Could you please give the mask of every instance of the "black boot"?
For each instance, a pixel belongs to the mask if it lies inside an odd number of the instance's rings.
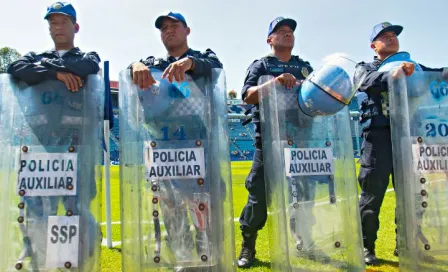
[[[239,268],[248,268],[252,266],[256,254],[255,245],[257,237],[257,233],[246,233],[242,232],[243,239],[242,248],[237,263]]]
[[[397,257],[399,256],[399,251],[397,245],[393,253],[393,255]]]
[[[375,265],[379,263],[379,262],[375,254],[375,250],[373,249],[364,248],[364,253],[365,263],[368,265]]]

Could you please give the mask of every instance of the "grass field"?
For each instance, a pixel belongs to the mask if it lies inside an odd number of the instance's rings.
[[[367,271],[398,271],[398,258],[392,255],[395,245],[394,218],[395,196],[393,192],[387,193],[381,210],[380,219],[381,224],[376,245],[377,257],[381,259],[381,264],[377,266],[371,266],[367,267]],[[112,166],[111,171],[111,190],[112,212],[112,238],[114,247],[111,249],[105,248],[105,240],[103,240],[103,248],[101,258],[102,271],[112,272],[121,271],[121,246],[120,241],[121,237],[120,218],[119,170],[118,166]],[[244,184],[246,176],[251,166],[251,162],[232,162],[233,199],[234,217],[238,218],[247,200],[247,192]],[[267,237],[268,235],[267,227],[259,233],[257,244],[257,260],[253,268],[249,269],[238,269],[238,271],[259,272],[270,271],[270,265],[269,246]],[[236,220],[235,230],[236,255],[239,254],[241,243],[241,235],[239,229],[239,224]],[[103,234],[106,235],[106,228],[103,222]],[[105,221],[105,207],[103,207],[103,221]],[[357,163],[357,171],[359,166]],[[103,198],[103,204],[105,203]]]

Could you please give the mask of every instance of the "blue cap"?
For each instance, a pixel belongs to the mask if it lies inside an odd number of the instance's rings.
[[[278,29],[277,28],[283,25],[287,25],[288,26],[294,31],[295,31],[297,25],[296,21],[295,21],[292,19],[281,17],[277,17],[271,22],[269,26],[268,37],[274,32]]]
[[[179,13],[177,13],[169,12],[168,15],[163,15],[158,17],[156,20],[155,24],[156,28],[160,29],[162,25],[164,19],[166,18],[170,18],[176,21],[181,21],[186,27],[187,25],[185,18]]]
[[[380,35],[386,32],[392,31],[393,32],[398,36],[402,31],[403,29],[403,27],[399,25],[392,25],[391,23],[387,22],[383,22],[374,26],[372,33],[370,37],[370,42],[372,42]]]
[[[52,14],[61,14],[73,17],[76,23],[76,12],[74,8],[70,3],[64,2],[57,2],[47,7],[47,12],[44,18],[44,19],[48,19],[48,17]]]

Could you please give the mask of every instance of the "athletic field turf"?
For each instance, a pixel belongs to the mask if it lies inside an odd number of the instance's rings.
[[[377,266],[368,266],[366,271],[398,271],[398,258],[392,255],[395,245],[394,218],[395,198],[393,191],[388,191],[385,198],[381,211],[380,218],[381,224],[376,245],[377,257],[381,259],[381,265]],[[112,237],[114,248],[109,250],[106,246],[105,239],[103,241],[103,246],[101,258],[102,271],[113,272],[121,271],[120,219],[119,166],[111,166],[111,190],[112,212]],[[241,244],[241,235],[239,229],[238,217],[247,200],[247,192],[244,184],[246,176],[251,166],[251,162],[232,162],[233,201],[235,224],[236,257],[238,256]],[[249,269],[238,269],[238,271],[246,271],[255,272],[270,271],[270,260],[267,235],[268,235],[267,227],[259,233],[257,244],[257,260],[253,268]],[[105,202],[103,193],[103,221],[105,221]],[[103,223],[103,234],[106,235],[105,223]],[[357,163],[357,170],[360,168]]]

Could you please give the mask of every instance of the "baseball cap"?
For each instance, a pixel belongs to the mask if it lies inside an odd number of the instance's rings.
[[[47,7],[47,12],[44,18],[44,19],[48,19],[48,17],[52,14],[61,14],[73,17],[76,23],[76,12],[72,4],[65,2],[57,2]]]
[[[268,37],[274,32],[275,32],[277,28],[283,25],[287,25],[288,26],[294,31],[295,31],[297,24],[295,20],[287,18],[281,17],[277,17],[270,23],[268,33]]]
[[[155,24],[156,28],[160,29],[162,25],[164,19],[166,18],[170,18],[176,21],[181,21],[186,27],[187,25],[185,18],[179,13],[176,13],[170,12],[166,15],[162,15],[157,18]]]
[[[393,32],[398,36],[402,31],[403,29],[403,27],[399,25],[394,25],[388,22],[383,22],[374,26],[370,38],[370,42],[372,42],[380,35],[386,32],[392,31]]]

